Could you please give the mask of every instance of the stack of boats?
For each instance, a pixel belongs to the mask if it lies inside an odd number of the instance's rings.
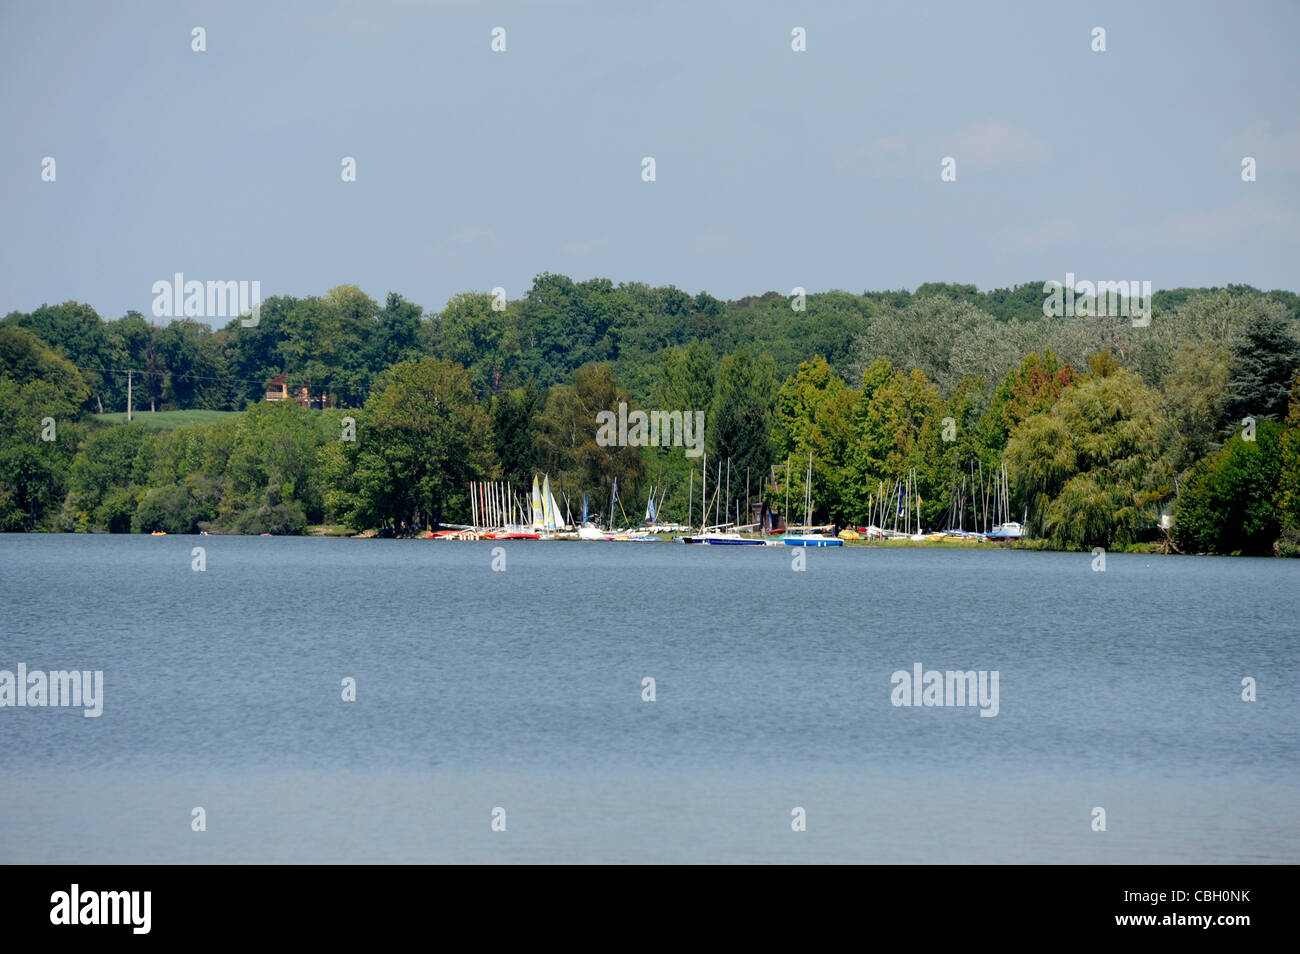
[[[515,492],[509,484],[497,482],[470,482],[471,525],[448,525],[448,529],[428,533],[428,539],[497,540],[579,539],[552,492],[548,474],[540,482],[535,474],[530,500]]]
[[[845,541],[829,533],[834,527],[811,527],[811,477],[812,459],[810,453],[805,488],[805,525],[801,527],[790,527],[777,538],[768,538],[742,535],[742,531],[754,533],[761,529],[757,523],[740,526],[730,523],[703,527],[700,533],[692,536],[682,536],[675,538],[682,543],[712,546],[782,546],[805,547],[842,547]]]
[[[915,470],[895,481],[881,483],[869,502],[871,522],[867,526],[843,530],[836,536],[834,526],[812,526],[812,457],[810,453],[805,479],[805,520],[802,526],[791,526],[777,536],[764,533],[762,525],[718,521],[730,504],[730,461],[726,486],[727,508],[721,498],[721,468],[714,498],[708,498],[708,473],[706,457],[701,503],[704,516],[698,532],[687,525],[660,522],[654,489],[650,492],[641,526],[627,529],[603,528],[588,518],[587,497],[583,495],[581,521],[574,521],[552,493],[549,475],[534,476],[531,497],[515,493],[508,483],[478,482],[470,483],[471,524],[428,533],[429,539],[494,540],[569,540],[652,543],[671,535],[679,543],[710,546],[759,546],[840,547],[847,540],[931,542],[1015,542],[1025,537],[1022,524],[1009,519],[1009,489],[1005,463],[996,477],[988,481],[968,463],[969,475],[962,475],[955,463],[952,501],[947,520],[949,529],[925,533],[921,528],[921,504]],[[967,516],[977,528],[998,520],[991,529],[964,529]],[[610,503],[611,514],[618,499],[614,482]],[[693,503],[694,470],[688,498]],[[735,500],[736,517],[740,514],[740,499]],[[786,512],[790,510],[788,478]]]

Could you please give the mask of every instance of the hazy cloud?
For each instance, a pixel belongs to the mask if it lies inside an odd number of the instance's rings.
[[[737,249],[738,243],[735,235],[729,231],[715,227],[709,227],[697,233],[690,238],[688,246],[692,254],[699,255],[722,255],[727,254]]]
[[[1048,248],[1078,239],[1080,231],[1076,221],[1063,217],[1055,218],[1021,227],[1003,229],[994,233],[994,239],[1000,246],[1020,252],[1029,252]]]
[[[940,159],[949,155],[957,160],[958,177],[964,168],[982,168],[1042,161],[1048,157],[1049,151],[1045,143],[1028,130],[1000,118],[977,123],[946,134],[928,134],[909,139],[899,133],[870,139],[857,148],[841,153],[834,162],[838,169],[847,174],[869,178],[937,178]]]
[[[1294,211],[1289,207],[1275,204],[1264,197],[1249,196],[1215,208],[1190,211],[1176,215],[1155,226],[1149,233],[1150,240],[1163,245],[1181,246],[1203,250],[1227,250],[1237,245],[1238,241],[1250,233],[1279,234],[1290,232],[1297,220]]]
[[[939,138],[936,144],[942,155],[956,157],[959,169],[963,166],[995,166],[1040,161],[1046,158],[1049,150],[1045,143],[1028,130],[1001,119],[993,119],[974,124]]]
[[[609,245],[611,240],[608,234],[585,239],[569,241],[561,244],[560,251],[565,255],[577,259],[585,259],[596,251]]]

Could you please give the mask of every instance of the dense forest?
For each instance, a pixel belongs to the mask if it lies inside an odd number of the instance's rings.
[[[542,274],[519,300],[465,292],[434,313],[391,292],[382,305],[352,285],[313,298],[268,298],[253,328],[233,319],[219,330],[191,317],[156,326],[137,311],[106,322],[88,305],[71,301],[0,320],[0,530],[296,533],[322,523],[398,536],[469,518],[468,482],[495,478],[525,489],[544,471],[570,502],[588,493],[596,510],[607,509],[617,479],[614,523],[636,522],[653,486],[668,518],[686,519],[688,486],[699,492],[702,461],[677,447],[603,447],[596,440],[596,414],[618,407],[706,412],[705,443],[711,482],[729,470],[732,499],[765,499],[782,510],[789,484],[800,501],[810,454],[815,519],[845,525],[869,521],[880,484],[914,472],[926,529],[944,527],[963,474],[984,480],[1008,465],[1012,511],[1039,545],[1067,549],[1145,547],[1192,552],[1300,555],[1300,306],[1295,293],[1237,287],[1156,291],[1145,327],[1121,317],[1045,317],[1043,282],[984,292],[967,285],[927,284],[914,291],[764,295],[732,301],[660,287]],[[234,412],[167,429],[148,425],[154,411]],[[267,382],[283,373],[288,393],[308,400],[266,401]],[[128,371],[135,423],[119,423],[128,401]]]

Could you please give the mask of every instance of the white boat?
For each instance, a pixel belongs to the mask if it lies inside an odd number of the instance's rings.
[[[802,547],[841,547],[845,542],[837,537],[832,537],[816,531],[788,532],[780,537],[780,545]],[[811,504],[811,483],[812,455],[810,451],[806,480],[805,499],[805,528],[811,524],[812,509]]]
[[[1000,542],[1023,539],[1023,526],[1018,522],[1008,521],[992,528],[985,536],[990,541]]]
[[[987,540],[995,542],[1005,542],[1023,539],[1024,535],[1024,529],[1021,523],[1004,519],[1010,508],[1009,482],[1006,462],[1002,462],[997,504],[1004,518],[1002,522],[993,527],[985,536]]]

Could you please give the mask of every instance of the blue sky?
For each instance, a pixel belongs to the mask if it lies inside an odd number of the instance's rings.
[[[0,5],[0,193],[0,314],[73,298],[112,319],[133,308],[149,315],[155,280],[260,280],[263,294],[319,294],[338,284],[356,283],[380,301],[389,289],[436,311],[456,292],[501,286],[518,298],[541,271],[679,286],[728,298],[767,291],[910,288],[927,281],[971,282],[985,289],[1034,279],[1149,280],[1158,288],[1236,283],[1299,290],[1300,112],[1299,8],[1293,3],[837,3],[359,2],[82,3],[22,1]],[[942,157],[956,158],[957,181],[939,181]],[[357,182],[340,180],[342,157],[356,158]],[[1257,159],[1257,182],[1241,181],[1242,157]],[[806,28],[807,52],[791,51],[793,27]],[[641,181],[642,157],[655,157],[657,181]],[[506,52],[490,51],[494,26],[506,28]],[[1091,51],[1093,27],[1105,27],[1107,52]],[[43,157],[55,157],[57,181],[40,180]],[[192,27],[206,30],[206,52],[191,51]]]

